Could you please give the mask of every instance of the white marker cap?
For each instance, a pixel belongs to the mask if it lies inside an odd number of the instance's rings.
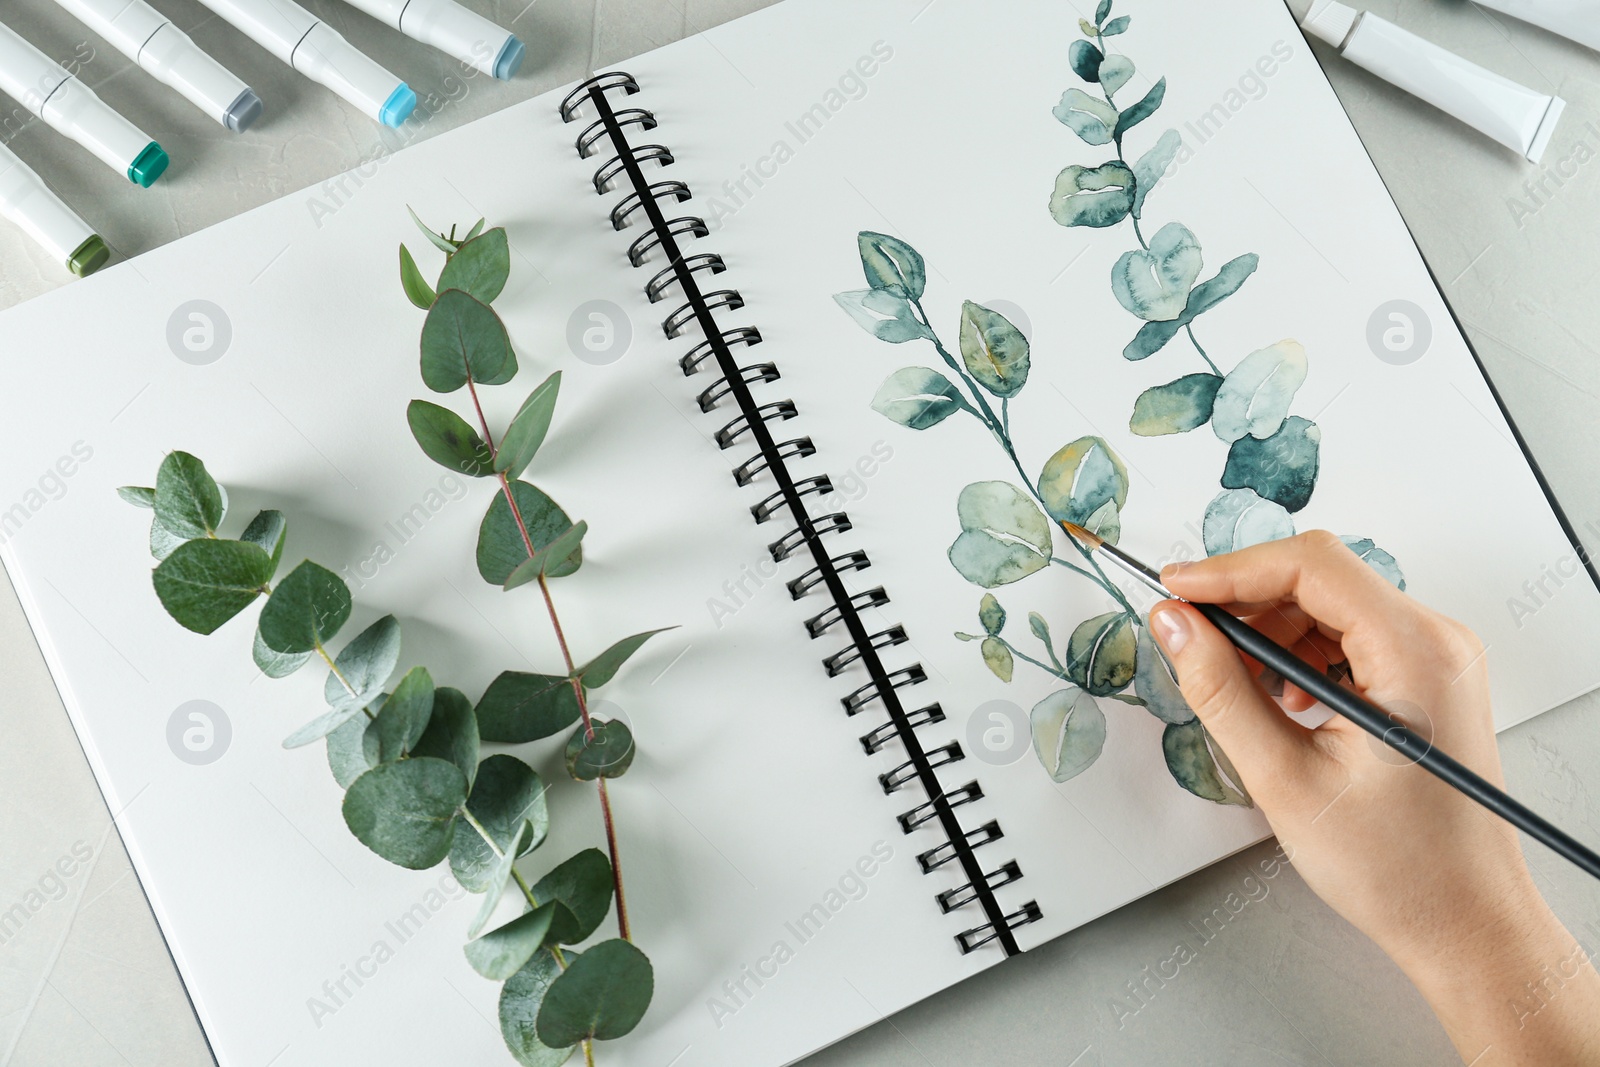
[[[488,19],[452,0],[411,0],[404,8],[398,28],[407,36],[445,52],[500,80],[507,80],[514,75],[525,53],[525,47],[517,37]]]
[[[75,274],[82,276],[91,273],[105,262],[109,253],[100,237],[67,205],[56,196],[29,167],[4,146],[0,144],[0,217],[8,218]]]
[[[165,23],[139,49],[138,62],[141,67],[175,90],[213,119],[237,133],[245,129],[262,113],[262,102],[252,89],[203,50],[187,35],[170,23]]]
[[[357,107],[364,113],[391,127],[398,127],[410,115],[416,104],[416,94],[402,81],[352,45],[325,23],[317,22],[295,46],[291,59],[292,66],[298,71],[330,89]]]
[[[1301,24],[1303,31],[1321,39],[1337,48],[1342,48],[1354,27],[1361,12],[1336,0],[1315,0]]]

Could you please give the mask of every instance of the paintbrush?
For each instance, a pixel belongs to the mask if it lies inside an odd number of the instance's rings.
[[[1600,879],[1600,855],[1416,734],[1395,716],[1330,677],[1218,605],[1186,601],[1208,619],[1237,648],[1496,815],[1536,839],[1593,876]],[[1080,525],[1062,522],[1068,534],[1163,598],[1181,600],[1163,585],[1158,572]]]

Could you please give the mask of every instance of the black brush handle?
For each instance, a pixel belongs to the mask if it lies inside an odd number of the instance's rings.
[[[1600,855],[1416,734],[1377,705],[1336,682],[1282,646],[1215,604],[1192,604],[1237,647],[1392,748],[1595,877],[1600,879]]]

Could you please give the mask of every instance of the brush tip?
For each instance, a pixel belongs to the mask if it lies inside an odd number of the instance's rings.
[[[1060,524],[1069,535],[1092,548],[1099,548],[1103,543],[1103,539],[1085,528],[1074,523],[1063,521]]]

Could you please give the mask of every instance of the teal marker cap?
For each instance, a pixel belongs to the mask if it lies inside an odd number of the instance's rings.
[[[129,180],[142,187],[147,188],[155,182],[166,170],[170,161],[167,154],[157,142],[151,142],[129,166],[127,174]]]
[[[508,80],[514,76],[520,67],[526,52],[525,44],[514,34],[506,39],[499,52],[494,63],[493,76],[499,80]]]
[[[385,102],[380,110],[379,120],[388,127],[397,128],[409,117],[417,103],[417,97],[414,91],[403,82],[398,85]]]

